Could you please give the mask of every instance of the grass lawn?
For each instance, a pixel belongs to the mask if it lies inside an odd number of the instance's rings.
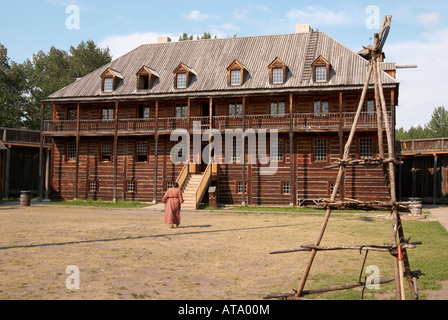
[[[115,300],[154,299],[161,300],[178,299],[257,300],[270,293],[289,292],[298,286],[309,257],[308,252],[271,255],[269,251],[294,248],[315,241],[323,220],[323,215],[318,213],[269,212],[222,210],[201,210],[194,212],[183,211],[181,227],[172,229],[163,224],[163,213],[153,208],[139,208],[76,206],[33,206],[24,208],[4,205],[0,207],[0,299],[102,299]],[[424,299],[427,291],[441,288],[440,280],[448,280],[448,253],[445,249],[448,244],[448,232],[436,221],[425,220],[419,221],[403,219],[405,235],[413,241],[422,241],[423,245],[408,251],[412,269],[426,273],[419,280],[420,298]],[[390,219],[373,215],[334,214],[331,218],[321,245],[382,245],[390,242],[392,223]],[[313,289],[357,282],[366,252],[352,251],[318,252],[305,289]],[[392,257],[387,253],[369,252],[365,266],[376,265],[380,271],[380,279],[393,275]],[[361,299],[361,288],[310,296],[315,298],[357,300]],[[364,299],[394,299],[394,283],[381,285],[380,290],[365,290]],[[66,289],[66,267],[76,265],[80,271],[80,290]],[[361,278],[368,276],[364,271]]]

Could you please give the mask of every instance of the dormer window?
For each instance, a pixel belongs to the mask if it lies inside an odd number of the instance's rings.
[[[316,82],[328,82],[330,79],[331,66],[329,62],[326,59],[321,56],[320,56],[312,63],[313,75],[313,80]]]
[[[284,63],[278,58],[276,58],[269,66],[269,82],[272,84],[281,84],[286,82],[286,78],[288,73],[288,69],[285,63]]]
[[[243,85],[247,72],[247,70],[241,63],[236,60],[234,60],[231,65],[227,68],[228,75],[227,78],[227,82],[229,86],[238,86]]]
[[[192,80],[196,75],[195,71],[191,68],[182,63],[174,70],[174,79],[175,83],[174,84],[175,88],[180,88],[178,89],[186,88],[189,86]]]
[[[119,84],[123,79],[123,77],[120,72],[114,70],[110,68],[109,68],[101,75],[102,83],[102,91],[105,92],[111,92],[115,91]]]
[[[137,73],[137,88],[140,90],[144,90],[151,89],[154,83],[159,76],[157,72],[153,70],[146,66],[143,66]]]
[[[273,81],[272,81],[274,84],[279,83],[283,83],[283,69],[279,68],[274,68],[272,72],[273,72]]]
[[[113,90],[113,78],[105,78],[104,81],[104,91],[107,92],[112,92]]]
[[[241,74],[240,70],[232,70],[231,73],[231,85],[241,85]]]
[[[186,88],[187,86],[187,74],[185,73],[180,73],[178,74],[177,75],[177,88]]]

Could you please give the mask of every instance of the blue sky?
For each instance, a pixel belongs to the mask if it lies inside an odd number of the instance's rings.
[[[443,0],[407,1],[362,0],[358,1],[292,1],[288,0],[268,1],[233,0],[221,1],[162,1],[70,0],[0,0],[0,43],[6,46],[11,60],[21,63],[40,50],[48,51],[52,46],[67,50],[71,45],[75,46],[82,40],[93,40],[102,47],[109,47],[115,59],[142,44],[156,42],[157,36],[170,36],[175,42],[181,33],[199,35],[208,32],[221,38],[236,35],[240,37],[271,34],[294,33],[296,24],[308,23],[313,28],[325,32],[354,51],[359,51],[363,45],[368,45],[377,29],[368,26],[365,22],[372,22],[378,11],[380,20],[386,15],[393,15],[392,27],[385,47],[386,61],[396,61],[398,65],[417,64],[419,69],[403,69],[398,71],[397,77],[401,84],[396,124],[407,129],[412,125],[422,125],[428,121],[434,108],[443,105],[448,108],[445,79],[448,65],[444,55],[448,50],[448,2]],[[79,8],[79,29],[68,29],[66,21],[73,22],[73,11],[66,11],[71,4]],[[367,10],[371,5],[376,11]]]

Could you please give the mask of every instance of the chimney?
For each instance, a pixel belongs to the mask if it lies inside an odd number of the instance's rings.
[[[299,24],[301,25],[296,25],[296,33],[308,33],[312,31],[312,30],[309,24]]]
[[[171,39],[167,36],[160,36],[162,37],[158,37],[157,42],[160,43],[167,43],[171,42]]]

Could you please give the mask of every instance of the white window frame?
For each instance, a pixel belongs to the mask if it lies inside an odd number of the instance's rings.
[[[187,86],[187,74],[185,73],[178,73],[177,76],[177,88],[186,88]]]
[[[238,183],[237,181],[237,192],[238,194],[242,194],[243,192],[243,182],[239,181]],[[244,186],[244,192],[247,193],[247,181]]]
[[[283,81],[284,77],[283,72],[285,71],[281,68],[276,68],[272,69],[272,83],[277,84],[285,82]]]
[[[321,162],[327,162],[328,160],[328,140],[326,139],[314,139],[314,161]]]
[[[314,113],[317,114],[327,114],[329,110],[329,100],[327,99],[315,99],[314,102]]]
[[[230,83],[232,86],[237,85],[241,85],[241,70],[231,70],[231,81]]]
[[[114,87],[114,79],[109,77],[105,78],[104,79],[104,92],[113,92],[114,90],[113,85]]]
[[[290,182],[283,182],[282,185],[282,194],[286,195],[290,195],[291,193],[291,186]]]
[[[272,142],[270,148],[271,151],[270,158],[271,161],[279,162],[283,161],[284,157],[283,150],[284,152],[284,140],[282,139],[278,139],[273,141]],[[276,154],[272,152],[273,148],[277,148],[277,154]]]
[[[316,78],[316,82],[326,82],[327,80],[327,68],[324,66],[316,66],[315,68]]]
[[[127,193],[136,193],[136,186],[137,184],[135,180],[129,180],[131,181],[127,181],[127,187],[126,185],[127,189]]]
[[[369,158],[373,157],[373,139],[371,138],[360,138],[359,141],[359,157],[362,158]]]

